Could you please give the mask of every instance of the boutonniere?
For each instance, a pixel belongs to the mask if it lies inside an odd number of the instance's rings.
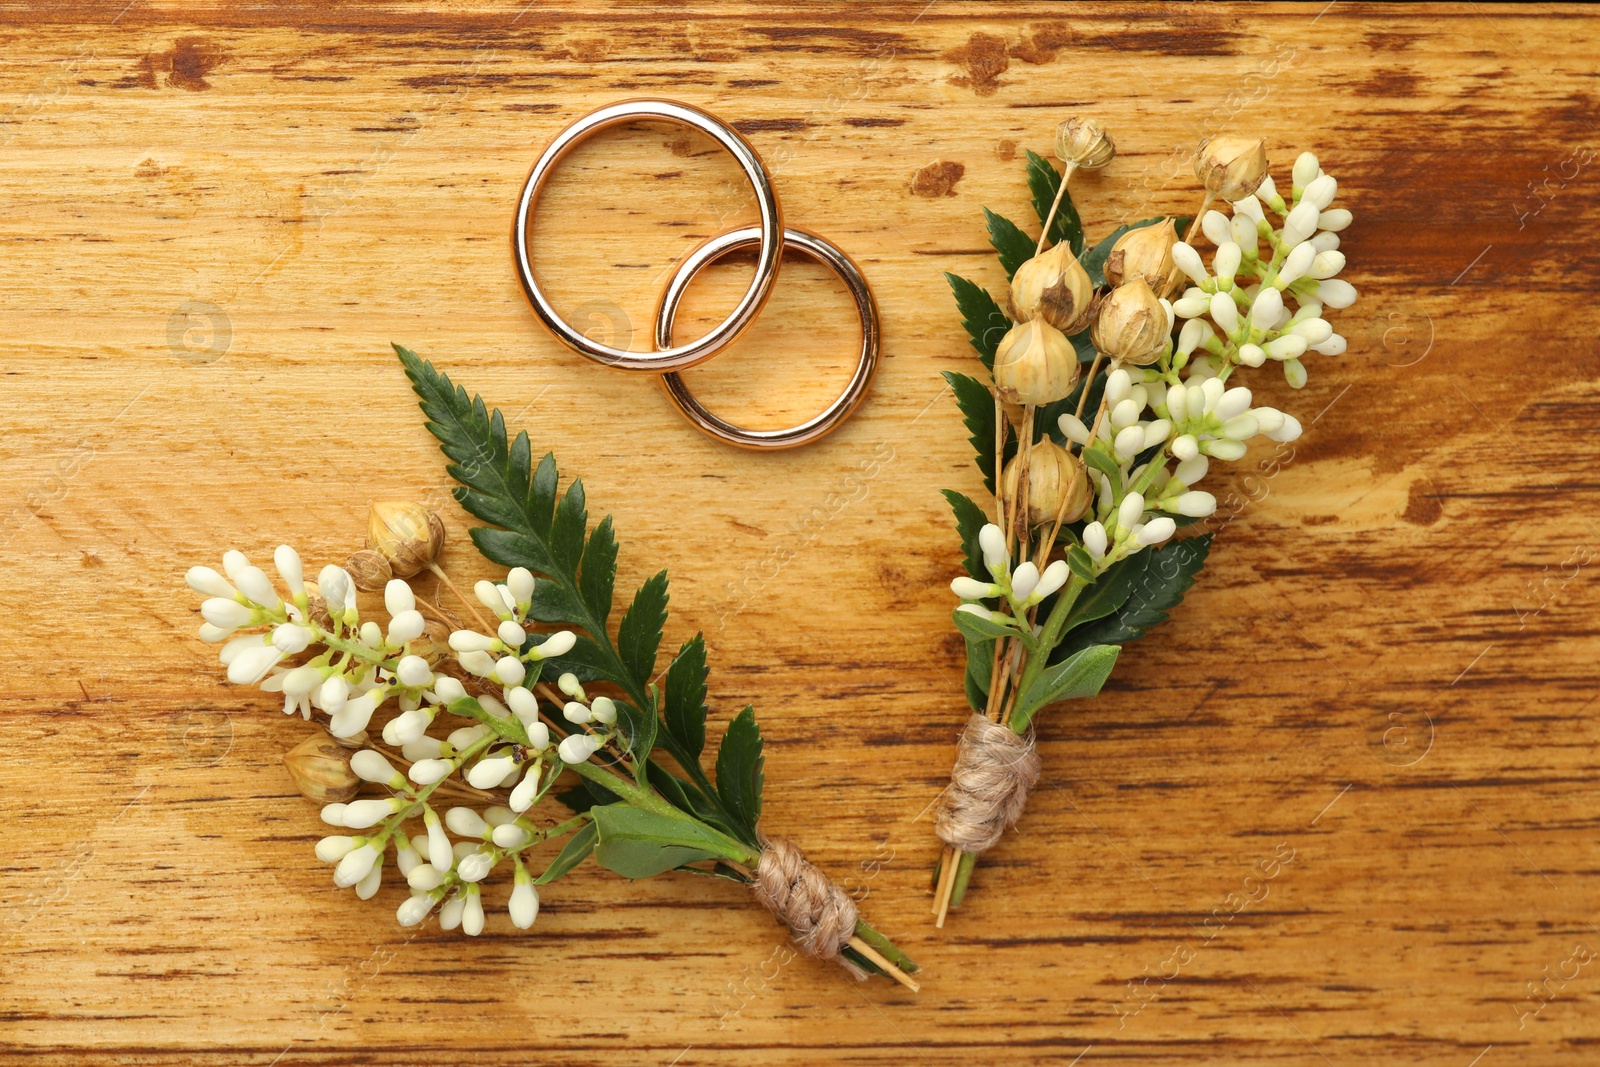
[[[1271,366],[1295,389],[1305,386],[1309,356],[1338,356],[1346,347],[1324,313],[1351,305],[1356,289],[1337,277],[1345,265],[1339,235],[1351,222],[1350,211],[1333,207],[1337,184],[1309,151],[1296,158],[1287,190],[1275,187],[1262,141],[1218,136],[1200,143],[1194,168],[1204,192],[1196,218],[1153,218],[1118,228],[1090,247],[1067,189],[1074,171],[1103,169],[1116,156],[1112,140],[1097,122],[1072,119],[1057,130],[1056,151],[1065,171],[1030,151],[1026,175],[1042,231],[1037,240],[992,210],[985,212],[990,239],[1010,283],[1003,305],[971,280],[946,275],[984,374],[947,373],[993,506],[948,490],[968,572],[950,585],[961,602],[953,617],[966,645],[965,691],[973,712],[961,735],[950,785],[940,799],[935,827],[945,846],[935,880],[938,925],[966,894],[976,861],[1019,818],[1039,773],[1032,723],[1045,707],[1098,694],[1125,645],[1166,619],[1195,579],[1211,546],[1218,501],[1204,486],[1213,462],[1240,462],[1258,439],[1273,449],[1289,448],[1303,430],[1296,416],[1259,402],[1241,380]]]

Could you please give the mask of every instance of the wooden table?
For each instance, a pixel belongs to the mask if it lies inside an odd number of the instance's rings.
[[[563,1064],[1417,1063],[1461,1066],[1592,1062],[1600,1035],[1595,655],[1597,519],[1595,15],[1575,7],[1089,7],[1022,4],[574,7],[540,4],[186,6],[119,1],[98,5],[10,4],[0,18],[0,305],[4,310],[3,809],[1,1059],[26,1063]],[[395,885],[368,904],[334,888],[309,848],[322,829],[278,762],[307,726],[221,678],[181,574],[233,545],[261,558],[286,540],[319,565],[358,547],[371,498],[444,500],[453,574],[485,577],[388,344],[414,346],[556,451],[622,531],[624,584],[667,566],[674,577],[669,645],[702,628],[712,644],[717,722],[753,700],[768,735],[767,830],[799,839],[926,968],[920,996],[802,959],[779,967],[780,929],[734,885],[672,877],[628,885],[590,864],[550,890],[535,931],[518,935],[498,908],[480,939],[394,925]],[[979,486],[940,371],[975,367],[939,271],[1000,285],[979,207],[1026,218],[1021,156],[1074,112],[1104,117],[1121,151],[1112,168],[1073,182],[1089,232],[1197,202],[1186,153],[1208,131],[1264,135],[1281,180],[1297,151],[1316,148],[1357,217],[1344,245],[1363,299],[1340,317],[1349,353],[1315,360],[1303,393],[1257,374],[1258,393],[1298,413],[1308,429],[1290,461],[1225,476],[1238,502],[1200,582],[1171,622],[1127,651],[1104,695],[1041,721],[1045,777],[1022,824],[984,861],[968,905],[937,933],[929,916],[930,817],[964,713],[946,583],[960,558],[939,488]],[[790,221],[831,237],[864,265],[882,303],[886,359],[872,399],[822,445],[783,455],[740,454],[694,435],[649,382],[584,363],[540,332],[513,278],[506,241],[511,206],[534,154],[566,121],[607,100],[654,93],[699,103],[736,122],[769,161]],[[550,192],[535,240],[560,306],[639,346],[664,275],[690,245],[754,215],[732,163],[699,138],[644,126],[605,137],[574,156]],[[770,427],[817,409],[848,376],[854,328],[841,286],[798,261],[748,342],[691,377],[713,406]],[[732,266],[697,288],[683,331],[710,323],[742,284]],[[1251,868],[1286,856],[1264,899],[1237,906]]]

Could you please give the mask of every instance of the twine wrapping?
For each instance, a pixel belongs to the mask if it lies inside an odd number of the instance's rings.
[[[1007,727],[974,712],[963,731],[950,784],[943,796],[936,817],[936,833],[945,843],[965,853],[981,853],[994,845],[1006,830],[1021,817],[1029,794],[1039,778],[1040,765],[1032,737],[1023,738]]]
[[[805,954],[824,960],[836,960],[858,979],[866,979],[867,973],[839,953],[854,934],[859,914],[855,903],[845,891],[809,861],[798,847],[781,838],[766,839],[757,867],[754,891],[761,904],[789,929],[793,940]]]

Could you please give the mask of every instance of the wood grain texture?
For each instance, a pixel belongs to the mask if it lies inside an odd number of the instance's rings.
[[[1597,356],[1594,14],[1573,7],[882,5],[168,5],[9,5],[0,12],[0,307],[4,313],[0,805],[8,836],[0,882],[0,1060],[35,1063],[513,1064],[1407,1063],[1453,1065],[1592,1063],[1600,1039],[1595,642]],[[756,703],[768,737],[767,831],[798,838],[926,968],[921,996],[803,960],[776,966],[781,931],[734,885],[671,877],[632,885],[587,866],[549,891],[536,931],[517,935],[499,913],[480,939],[394,925],[395,886],[367,904],[334,889],[310,850],[320,826],[277,762],[305,728],[220,678],[180,575],[234,545],[260,557],[285,540],[320,564],[356,546],[370,498],[445,498],[443,467],[387,348],[411,345],[492,401],[585,479],[594,509],[617,517],[625,585],[666,565],[674,577],[669,645],[703,628],[712,646],[715,715]],[[1281,175],[1301,148],[1317,148],[1358,219],[1345,244],[1363,300],[1341,317],[1350,352],[1314,363],[1302,394],[1257,376],[1259,391],[1308,425],[1289,462],[1227,474],[1236,505],[1201,580],[1170,624],[1128,650],[1100,699],[1041,720],[1044,780],[1019,828],[985,859],[968,906],[937,934],[927,913],[935,841],[925,812],[947,776],[964,709],[946,584],[959,555],[938,488],[978,486],[940,371],[973,366],[940,269],[999,285],[979,207],[1026,217],[1020,157],[1075,111],[1103,116],[1122,151],[1112,168],[1073,183],[1089,232],[1195,203],[1185,152],[1208,131],[1261,133]],[[874,394],[855,420],[821,445],[786,455],[743,455],[697,437],[648,382],[582,363],[539,331],[510,271],[507,224],[526,167],[557,128],[603,101],[668,93],[737,121],[773,169],[789,220],[831,237],[864,266],[882,305],[886,359]],[[677,130],[648,126],[601,138],[563,169],[535,237],[559,303],[638,344],[664,274],[696,240],[754,217],[731,162]],[[847,377],[854,334],[842,288],[797,263],[753,335],[693,379],[717,408],[771,426],[818,407]],[[710,321],[740,285],[733,267],[699,287],[682,329]],[[1252,867],[1288,854],[1262,899],[1236,911]],[[484,576],[450,504],[452,572]]]

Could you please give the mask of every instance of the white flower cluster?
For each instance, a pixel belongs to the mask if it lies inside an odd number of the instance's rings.
[[[494,635],[456,629],[445,645],[432,639],[409,584],[396,578],[384,588],[388,625],[360,617],[354,581],[342,567],[323,567],[314,585],[304,581],[301,559],[292,547],[280,546],[273,555],[283,591],[239,551],[225,553],[222,573],[200,566],[187,571],[188,586],[203,595],[201,639],[222,645],[220,657],[232,682],[283,694],[285,713],[326,712],[330,734],[360,741],[377,710],[393,697],[399,712],[382,727],[383,741],[398,748],[410,765],[403,775],[379,752],[367,748],[354,754],[349,765],[358,778],[387,788],[391,795],[325,806],[323,821],[364,835],[326,837],[316,846],[319,858],[336,864],[334,883],[369,899],[379,888],[385,854],[391,844],[413,895],[397,911],[401,923],[414,926],[442,901],[441,925],[477,935],[484,925],[479,883],[508,857],[516,870],[509,908],[513,925],[527,929],[538,913],[538,894],[519,852],[549,836],[523,816],[553,784],[563,766],[588,760],[615,736],[617,705],[606,696],[588,696],[574,674],[561,675],[562,719],[570,732],[552,752],[552,734],[531,687],[539,673],[529,667],[573,650],[577,636],[570,631],[533,635],[527,628],[536,582],[527,569],[512,569],[503,583],[478,582],[475,595],[499,620]],[[507,806],[449,809],[442,820],[426,801],[438,785],[457,773],[476,790],[510,789]],[[427,733],[441,711],[453,709],[461,715],[481,710],[499,725],[478,721],[438,738]],[[451,656],[465,672],[499,687],[500,698],[484,693],[472,698],[460,680],[438,669]],[[408,837],[403,824],[420,817],[427,833]]]
[[[1238,461],[1254,436],[1282,443],[1296,441],[1303,429],[1294,416],[1268,406],[1254,406],[1251,389],[1227,384],[1237,367],[1260,367],[1270,360],[1281,363],[1288,383],[1297,390],[1306,383],[1306,354],[1340,355],[1347,345],[1323,316],[1324,310],[1347,308],[1357,297],[1354,287],[1337,277],[1345,263],[1338,234],[1353,221],[1349,210],[1331,208],[1338,185],[1309,152],[1294,163],[1292,188],[1287,202],[1267,176],[1254,194],[1234,203],[1231,217],[1212,209],[1200,221],[1201,230],[1217,247],[1209,272],[1193,245],[1176,243],[1171,259],[1193,284],[1173,302],[1161,300],[1170,330],[1183,321],[1175,345],[1170,338],[1151,366],[1117,367],[1107,375],[1101,410],[1092,427],[1071,413],[1059,417],[1059,430],[1078,449],[1095,495],[1079,538],[1097,573],[1143,548],[1161,544],[1177,531],[1175,516],[1204,519],[1217,509],[1214,494],[1194,488],[1207,475],[1211,460]],[[1015,619],[1069,580],[1065,564],[1058,560],[1041,575],[1031,561],[1012,571],[1001,529],[990,524],[980,538],[992,583],[964,577],[953,580],[951,590],[966,603],[959,609],[998,622],[1008,616],[974,602],[1004,597]],[[1267,219],[1269,210],[1283,220],[1276,228]]]

